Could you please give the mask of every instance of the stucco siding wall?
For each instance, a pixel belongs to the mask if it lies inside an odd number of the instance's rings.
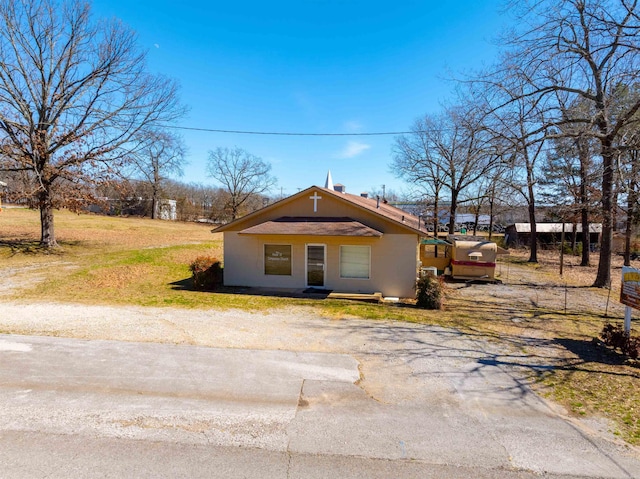
[[[326,244],[325,288],[343,292],[359,292],[364,293],[381,292],[386,296],[413,297],[417,263],[417,236],[409,234],[386,234],[380,238],[346,237],[329,237],[271,236],[241,235],[236,232],[224,232],[224,283],[228,286],[302,288],[306,286],[306,244]],[[346,279],[340,277],[340,245],[368,245],[371,249],[370,279]],[[290,244],[292,253],[291,264],[291,276],[264,274],[264,244]]]
[[[418,236],[409,234],[397,235],[385,235],[381,238],[380,247],[376,254],[377,260],[372,268],[372,276],[378,289],[386,296],[405,297],[415,297],[415,285],[418,263]]]

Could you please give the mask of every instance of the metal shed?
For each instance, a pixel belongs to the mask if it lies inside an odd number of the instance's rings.
[[[531,223],[515,223],[506,227],[505,236],[505,244],[509,247],[526,246],[530,246]],[[556,245],[559,243],[563,228],[563,223],[536,223],[537,238],[538,242],[541,246],[548,245]],[[575,241],[579,242],[582,238],[582,224],[564,223],[565,241],[572,242],[575,234]],[[590,245],[597,245],[600,241],[600,235],[602,232],[602,223],[590,223],[589,228]]]

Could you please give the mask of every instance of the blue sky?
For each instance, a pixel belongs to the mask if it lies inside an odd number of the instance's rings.
[[[199,128],[277,132],[336,133],[407,131],[418,116],[439,111],[441,102],[452,97],[451,73],[478,67],[492,62],[496,51],[491,42],[507,20],[500,12],[500,0],[418,1],[305,0],[289,1],[239,1],[93,0],[93,13],[98,17],[119,17],[138,33],[140,45],[147,50],[150,70],[179,80],[182,100],[191,110],[180,126]],[[390,170],[393,136],[325,137],[263,136],[184,131],[183,136],[190,151],[183,181],[215,185],[214,180],[206,177],[206,161],[209,149],[238,146],[271,163],[279,187],[272,194],[292,194],[311,185],[322,185],[330,168],[334,182],[345,184],[351,194],[380,188],[382,184],[398,192],[408,189]]]

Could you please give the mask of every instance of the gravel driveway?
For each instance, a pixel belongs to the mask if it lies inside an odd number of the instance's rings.
[[[495,471],[495,477],[507,477],[505,471],[528,471],[534,474],[569,474],[577,477],[640,478],[640,464],[637,452],[606,437],[606,423],[579,423],[563,416],[563,412],[532,393],[526,385],[527,370],[544,366],[527,363],[520,352],[507,350],[504,345],[443,328],[397,322],[354,320],[332,320],[315,315],[311,309],[294,307],[266,313],[249,313],[242,311],[201,311],[160,308],[84,306],[64,304],[27,304],[4,302],[1,306],[0,330],[14,334],[42,335],[132,342],[131,358],[135,356],[135,343],[166,343],[183,347],[187,358],[191,347],[211,347],[211,351],[238,350],[293,351],[348,356],[354,359],[360,379],[355,383],[302,376],[299,390],[290,399],[289,410],[274,427],[281,441],[257,440],[266,428],[249,419],[230,440],[218,435],[217,447],[240,446],[321,457],[366,458],[371,460],[414,461],[424,465],[467,467],[471,471],[467,477],[481,477],[477,471]],[[203,442],[202,425],[214,425],[229,420],[203,415],[202,410],[182,410],[169,418],[136,402],[131,414],[124,395],[120,418],[113,418],[113,408],[82,410],[84,397],[69,401],[77,406],[55,413],[65,419],[49,433],[77,435],[88,429],[93,437],[124,437],[184,444]],[[29,416],[32,422],[13,421],[13,431],[42,431],[37,412]],[[3,389],[3,400],[14,402],[20,391]],[[198,431],[190,434],[176,424],[200,424]],[[26,354],[17,350],[0,354]],[[5,416],[13,411],[5,405]],[[45,401],[42,411],[49,409]]]

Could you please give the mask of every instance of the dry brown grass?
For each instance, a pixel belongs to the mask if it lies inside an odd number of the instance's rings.
[[[91,214],[76,214],[63,210],[55,212],[55,228],[57,240],[63,248],[75,245],[110,247],[129,249],[149,247],[157,247],[221,240],[221,235],[211,235],[211,225],[203,224],[162,221],[134,217],[128,218],[99,216]],[[0,241],[6,244],[13,243],[18,247],[20,243],[28,244],[39,241],[40,230],[39,215],[37,211],[19,208],[4,208],[0,214]]]
[[[185,264],[189,264],[195,259],[194,254],[192,250],[172,250],[168,255],[169,259],[174,262],[179,263]],[[208,248],[198,248],[198,256],[208,256],[218,258],[222,261],[222,250],[219,244],[214,247]]]
[[[148,265],[123,265],[112,267],[105,271],[101,270],[90,271],[87,276],[86,284],[89,288],[94,290],[115,289],[121,289],[129,287],[144,278],[148,277],[153,273],[153,269]]]
[[[580,266],[582,257],[564,254],[563,276],[560,276],[560,255],[558,251],[542,250],[538,252],[538,265],[529,265],[534,268],[547,279],[558,284],[562,284],[566,283],[572,286],[578,286],[587,287],[592,285],[596,276],[599,259],[599,252],[591,253],[590,258],[590,266]],[[623,258],[615,254],[612,258],[612,267],[611,271],[612,281],[611,287],[613,292],[620,290],[621,270],[623,263]],[[506,261],[527,262],[529,255],[528,250],[522,249],[510,250],[510,257]],[[637,266],[640,267],[640,262],[637,262]]]

